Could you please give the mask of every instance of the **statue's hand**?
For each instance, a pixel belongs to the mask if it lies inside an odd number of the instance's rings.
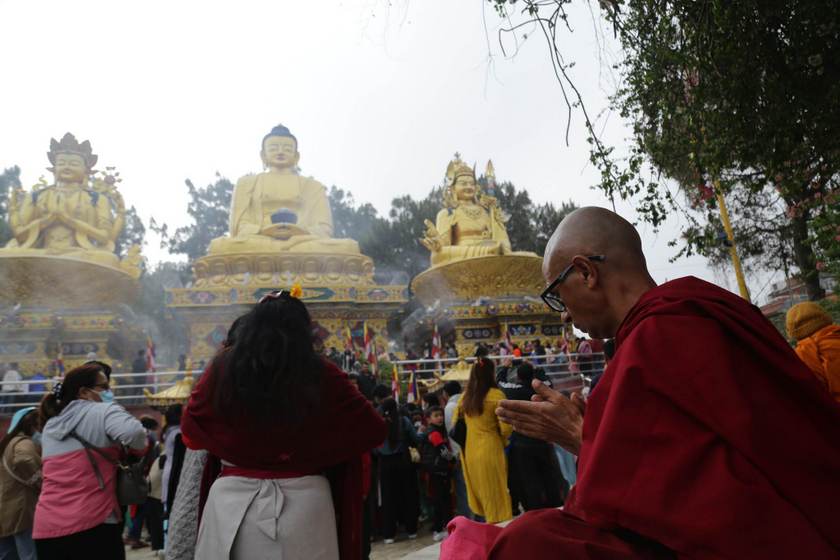
[[[435,226],[428,218],[424,223],[426,227],[425,236],[420,242],[431,252],[437,252],[442,249],[442,245],[440,235]]]

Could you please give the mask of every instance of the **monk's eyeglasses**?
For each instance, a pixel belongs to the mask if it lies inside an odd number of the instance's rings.
[[[568,308],[563,301],[554,291],[568,276],[574,268],[574,263],[571,263],[550,283],[542,293],[540,297],[549,308],[556,312],[565,312]],[[594,262],[604,262],[607,256],[603,255],[587,255],[587,259]]]

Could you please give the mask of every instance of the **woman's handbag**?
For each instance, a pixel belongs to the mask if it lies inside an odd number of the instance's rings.
[[[457,421],[449,433],[449,438],[453,441],[465,452],[466,448],[467,428],[466,423],[463,417],[459,417]]]
[[[144,462],[140,461],[130,464],[125,461],[111,459],[108,455],[79,436],[74,431],[69,434],[82,444],[92,466],[101,490],[105,489],[104,479],[94,458],[91,451],[95,452],[117,467],[116,488],[117,500],[120,506],[137,505],[145,503],[149,493],[149,484],[144,474]]]

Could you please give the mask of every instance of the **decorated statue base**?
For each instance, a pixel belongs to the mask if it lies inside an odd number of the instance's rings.
[[[330,286],[343,285],[370,288],[374,287],[373,273],[374,267],[372,259],[361,254],[352,255],[338,254],[284,252],[276,253],[261,253],[257,252],[231,255],[212,255],[198,258],[193,265],[196,288],[203,288],[227,286],[233,287],[267,286],[290,286],[294,284],[317,286]]]
[[[99,307],[133,302],[137,298],[139,287],[138,280],[119,266],[116,256],[105,254],[112,257],[115,265],[107,264],[69,255],[51,255],[43,250],[6,249],[0,252],[0,304],[6,306],[21,304],[37,307],[85,308],[92,306]]]
[[[492,345],[505,338],[505,328],[513,342],[520,343],[536,339],[557,339],[563,332],[560,314],[551,312],[538,297],[545,286],[541,271],[542,259],[532,254],[515,254],[467,258],[435,266],[417,275],[411,283],[412,292],[427,307],[430,321],[450,324],[455,333],[456,347],[460,356],[472,356],[477,343]]]
[[[137,325],[133,325],[129,317],[124,316],[123,310],[112,306],[68,307],[53,306],[53,308],[22,306],[5,313],[0,319],[0,362],[7,364],[18,363],[18,369],[26,378],[38,371],[50,378],[57,373],[56,357],[60,354],[66,371],[89,360],[92,352],[98,359],[111,363],[115,371],[127,371],[137,350],[144,347],[146,337]]]
[[[316,282],[302,282],[302,300],[306,303],[314,322],[319,337],[327,348],[333,346],[343,352],[347,341],[347,329],[351,331],[356,348],[364,347],[363,332],[364,323],[373,334],[377,345],[387,349],[387,322],[391,315],[402,308],[408,299],[407,287],[403,285],[379,285],[364,283],[356,285],[323,284]],[[241,284],[187,288],[166,290],[166,305],[187,324],[190,342],[189,355],[197,368],[213,356],[225,338],[229,327],[235,318],[245,313],[265,294],[275,289],[288,289],[296,282],[293,274],[277,273],[281,277],[288,277],[291,281],[257,282],[258,278],[251,276],[248,282]]]
[[[0,363],[17,363],[23,375],[39,372],[49,376],[60,350],[65,368],[69,369],[86,361],[92,352],[101,360],[115,363],[115,370],[119,370],[121,361],[129,362],[136,349],[143,347],[143,337],[124,315],[139,295],[139,284],[135,277],[119,267],[69,255],[51,255],[42,250],[6,250],[0,251],[0,328]]]

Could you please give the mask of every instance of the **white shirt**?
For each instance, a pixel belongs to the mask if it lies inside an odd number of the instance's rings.
[[[462,395],[460,393],[450,397],[447,402],[444,409],[445,421],[445,426],[447,434],[453,429],[453,420],[454,412],[459,400]],[[460,454],[461,450],[459,445],[449,437],[449,442],[453,452],[457,458]]]
[[[3,378],[2,389],[3,392],[27,392],[27,384],[21,383],[15,383],[22,381],[22,377],[20,373],[10,368],[5,374]]]

